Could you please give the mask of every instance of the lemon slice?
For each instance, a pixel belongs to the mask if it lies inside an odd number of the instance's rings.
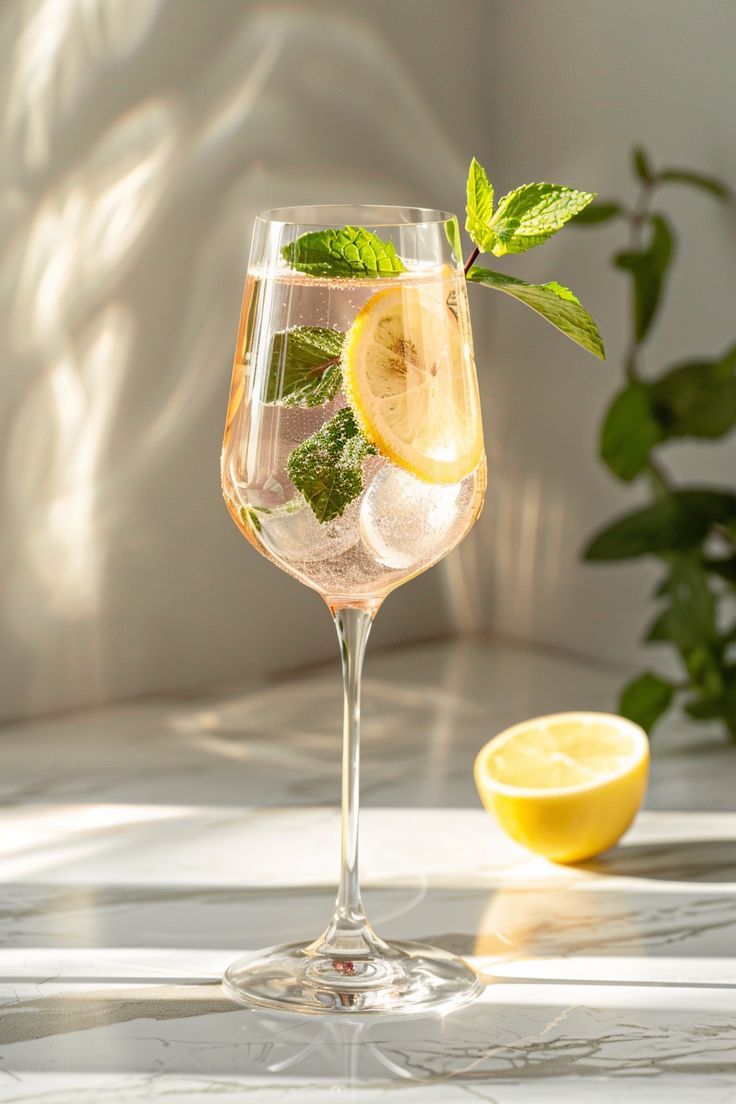
[[[476,784],[485,807],[496,814],[503,828],[511,837],[531,850],[556,862],[573,862],[588,858],[612,846],[628,828],[643,800],[648,776],[649,750],[647,738],[640,726],[612,714],[573,712],[540,717],[511,727],[486,744],[476,758],[474,771]]]
[[[455,316],[446,303],[450,285],[444,281],[432,290],[396,285],[374,294],[361,309],[347,335],[343,351],[343,388],[364,433],[389,460],[421,479],[433,483],[457,483],[473,471],[483,456],[482,426],[472,355]]]

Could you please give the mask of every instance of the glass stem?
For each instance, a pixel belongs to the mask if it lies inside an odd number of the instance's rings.
[[[340,880],[333,919],[322,937],[309,949],[313,952],[344,958],[366,957],[386,947],[373,932],[365,917],[359,885],[358,860],[359,818],[359,758],[361,674],[365,649],[372,622],[372,612],[361,608],[350,607],[336,610],[334,616],[341,652],[344,693],[343,750],[342,765],[342,823]]]
[[[335,621],[341,652],[344,694],[342,769],[342,810],[341,869],[336,908],[348,918],[359,915],[364,921],[364,916],[359,884],[358,861],[359,827],[359,781],[361,682],[363,660],[372,620],[369,612],[355,607],[336,611]]]

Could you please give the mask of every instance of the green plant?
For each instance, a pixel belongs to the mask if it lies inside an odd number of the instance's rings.
[[[613,561],[653,555],[662,562],[666,571],[654,594],[660,606],[644,637],[647,642],[666,642],[676,649],[684,669],[683,681],[677,683],[649,671],[636,677],[622,690],[619,711],[650,730],[678,696],[691,718],[721,720],[733,738],[736,732],[736,491],[724,487],[676,486],[664,465],[659,451],[670,442],[685,438],[712,440],[725,437],[736,426],[736,345],[714,358],[699,357],[669,368],[657,376],[642,372],[642,352],[659,312],[674,253],[675,236],[670,221],[652,205],[661,188],[673,184],[695,187],[722,201],[729,197],[728,188],[710,176],[682,169],[655,170],[643,149],[633,151],[633,169],[640,188],[634,206],[602,199],[577,215],[574,224],[592,226],[619,219],[628,229],[629,247],[612,255],[612,264],[627,273],[631,282],[631,331],[624,362],[625,383],[607,409],[600,435],[599,455],[615,477],[627,483],[643,477],[653,494],[650,504],[616,521],[592,538],[583,555],[587,561]]]

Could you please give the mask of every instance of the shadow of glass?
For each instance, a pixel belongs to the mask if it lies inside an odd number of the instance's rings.
[[[577,864],[578,869],[613,877],[626,877],[678,882],[683,881],[703,883],[736,883],[736,839],[702,839],[659,843],[630,843],[616,849],[594,861]]]
[[[731,1018],[715,1010],[703,1008],[694,1027],[691,1010],[664,1005],[657,994],[637,1002],[598,1008],[594,1016],[572,996],[544,987],[501,984],[488,987],[475,1003],[448,1016],[394,1017],[303,1017],[237,1006],[227,999],[219,985],[154,985],[90,991],[15,1002],[0,1011],[0,1045],[23,1044],[23,1070],[86,1075],[113,1072],[155,1073],[157,1078],[175,1075],[180,1092],[182,1078],[211,1079],[248,1078],[242,1088],[252,1093],[262,1086],[280,1100],[301,1087],[330,1084],[330,1092],[352,1087],[377,1088],[398,1083],[428,1086],[454,1082],[475,1085],[479,1096],[487,1086],[599,1074],[604,1067],[607,1075],[682,1075],[697,1069],[699,1079],[717,1072],[722,1078],[736,1071]],[[288,1082],[277,1079],[288,1072]]]

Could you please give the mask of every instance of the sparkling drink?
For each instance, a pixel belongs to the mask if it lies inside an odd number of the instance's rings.
[[[423,291],[447,309],[447,326],[458,327],[469,368],[473,367],[463,279],[444,265],[422,265],[393,279],[329,280],[291,273],[285,269],[269,275],[254,269],[247,276],[223,451],[222,474],[226,504],[238,528],[256,548],[283,569],[322,594],[332,609],[355,604],[376,605],[395,587],[428,568],[462,540],[481,510],[485,485],[485,459],[458,482],[429,482],[399,467],[381,454],[366,457],[363,466],[363,489],[335,519],[321,523],[289,478],[287,463],[291,452],[347,404],[342,386],[330,401],[313,407],[286,405],[279,395],[278,381],[271,376],[273,336],[298,326],[317,326],[343,333],[349,330],[362,306],[389,286]]]

